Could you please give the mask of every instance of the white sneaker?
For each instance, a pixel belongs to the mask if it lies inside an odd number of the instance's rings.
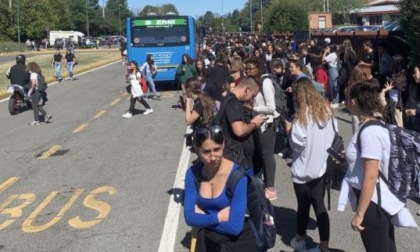
[[[133,115],[131,114],[133,113],[127,112],[121,116],[124,118],[132,118]]]
[[[333,108],[338,108],[340,106],[337,104],[331,104],[330,107]]]
[[[143,114],[146,115],[153,113],[153,109],[149,108],[151,109],[147,109]]]
[[[296,238],[293,238],[290,242],[290,246],[296,251],[300,252],[304,252],[306,249],[306,244],[305,240],[297,241]]]

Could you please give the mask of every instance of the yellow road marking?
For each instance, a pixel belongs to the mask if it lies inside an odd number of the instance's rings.
[[[21,177],[12,177],[10,178],[1,184],[0,185],[0,193],[4,192],[7,189],[12,185],[17,182],[20,178]]]
[[[79,133],[85,129],[90,125],[86,123],[84,124],[83,124],[73,131],[74,134]]]
[[[161,97],[172,97],[175,95],[172,93],[163,93],[162,92]]]
[[[107,111],[105,110],[101,110],[103,111],[99,111],[94,117],[96,119],[97,119],[104,115]]]
[[[124,97],[125,96],[129,95],[129,93],[124,93],[122,96]]]
[[[52,146],[49,150],[44,152],[38,159],[43,160],[47,159],[49,157],[53,154],[57,152],[56,151],[60,149],[61,147],[61,145],[56,145]]]
[[[63,207],[53,219],[46,223],[41,225],[35,225],[36,221],[35,220],[42,211],[52,200],[58,193],[57,191],[50,193],[44,200],[29,216],[22,224],[22,231],[28,233],[44,231],[58,222],[59,222],[64,215],[70,208],[76,200],[81,194],[85,189],[77,189]]]
[[[117,98],[109,105],[115,105],[121,101],[121,98]]]
[[[78,229],[82,229],[89,228],[99,223],[106,217],[107,217],[111,210],[111,206],[107,203],[99,200],[94,197],[102,193],[107,193],[110,195],[114,195],[116,192],[116,188],[109,186],[105,186],[96,189],[87,196],[83,202],[83,205],[88,208],[97,211],[98,213],[94,220],[82,220],[80,216],[77,216],[69,220],[68,223],[71,227]]]

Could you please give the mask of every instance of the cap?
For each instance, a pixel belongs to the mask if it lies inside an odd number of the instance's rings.
[[[324,42],[329,43],[331,43],[331,39],[327,37],[327,38],[324,39]]]

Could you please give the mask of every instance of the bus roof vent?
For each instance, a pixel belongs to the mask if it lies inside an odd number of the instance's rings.
[[[177,14],[174,12],[167,12],[166,15],[169,16],[174,16]]]
[[[157,13],[153,12],[149,12],[148,14],[147,12],[147,16],[157,16]]]

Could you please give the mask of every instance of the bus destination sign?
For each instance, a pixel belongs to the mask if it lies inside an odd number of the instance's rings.
[[[187,20],[185,19],[180,18],[176,19],[161,19],[141,20],[133,20],[134,27],[135,26],[140,26],[145,27],[143,26],[150,27],[163,27],[178,26],[182,26],[187,25]]]

